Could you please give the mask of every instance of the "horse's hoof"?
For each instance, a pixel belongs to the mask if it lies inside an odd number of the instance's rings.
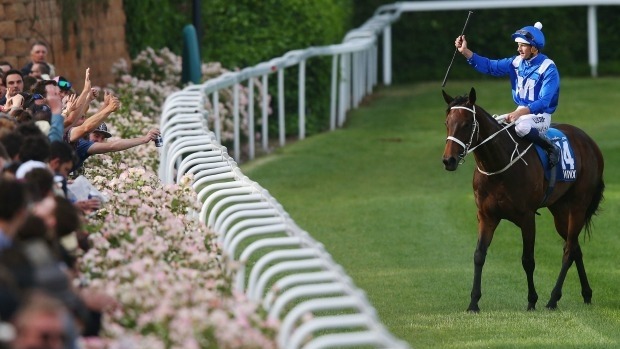
[[[467,310],[467,312],[472,313],[476,313],[476,314],[480,312],[480,308],[476,305],[474,306],[470,305]]]
[[[536,310],[535,305],[536,304],[528,304],[527,311],[534,311]]]
[[[557,310],[557,303],[555,303],[549,302],[546,306],[547,309],[552,310]]]

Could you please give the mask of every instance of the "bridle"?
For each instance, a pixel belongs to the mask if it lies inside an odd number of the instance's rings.
[[[477,147],[477,146],[470,150],[470,148],[477,133],[479,137],[479,124],[476,117],[475,105],[470,108],[463,106],[455,106],[451,107],[451,110],[458,109],[463,109],[468,111],[472,113],[473,117],[473,121],[471,135],[468,143],[466,144],[460,140],[452,136],[448,136],[447,139],[453,141],[463,147],[463,152],[459,154],[459,164],[463,164],[465,157]]]
[[[447,141],[450,140],[460,145],[464,149],[463,152],[458,155],[459,159],[459,165],[464,164],[466,156],[477,148],[494,138],[500,133],[506,130],[514,124],[514,121],[508,124],[482,141],[472,148],[471,146],[475,138],[478,139],[480,127],[476,117],[475,105],[472,105],[472,108],[461,106],[454,106],[450,108],[451,110],[458,109],[466,110],[472,113],[473,119],[472,129],[469,141],[467,144],[455,137],[451,136],[447,136]],[[527,165],[527,162],[522,158],[532,146],[531,143],[523,152],[519,153],[518,147],[518,143],[508,131],[508,134],[515,144],[515,149],[511,156],[511,161],[501,170],[493,172],[486,172],[477,167],[478,171],[488,176],[498,174],[504,172],[520,159]]]

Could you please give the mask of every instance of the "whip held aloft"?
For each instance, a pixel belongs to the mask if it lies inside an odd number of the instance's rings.
[[[456,55],[458,48],[454,51],[452,59],[449,65],[446,73],[442,83],[442,87],[445,87],[448,75]],[[468,15],[461,33],[461,36],[465,34],[464,33],[471,15],[472,13],[473,15],[473,11],[470,11],[469,10]]]

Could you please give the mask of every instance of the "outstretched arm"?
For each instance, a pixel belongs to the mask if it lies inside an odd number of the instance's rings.
[[[114,97],[110,94],[106,93],[106,98],[109,98],[110,102],[102,109],[84,121],[83,125],[76,126],[71,129],[69,137],[71,142],[75,142],[80,138],[96,129],[111,113],[119,109],[120,103],[117,97]]]
[[[150,129],[147,134],[141,137],[134,138],[128,139],[123,139],[106,142],[97,142],[93,144],[88,150],[88,154],[92,155],[125,150],[139,145],[148,143],[149,141],[154,140],[161,132],[157,129]]]

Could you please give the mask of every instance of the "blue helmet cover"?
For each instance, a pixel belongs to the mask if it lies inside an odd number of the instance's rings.
[[[544,35],[540,29],[534,26],[526,26],[515,32],[511,36],[513,40],[519,38],[523,39],[531,45],[535,47],[539,50],[543,49],[545,45],[545,39]]]

